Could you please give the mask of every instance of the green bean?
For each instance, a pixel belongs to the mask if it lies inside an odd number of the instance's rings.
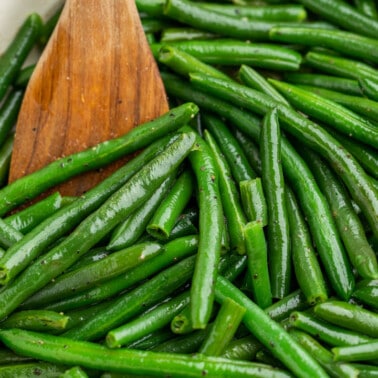
[[[378,314],[350,303],[334,300],[333,301],[329,301],[316,305],[314,308],[315,315],[333,324],[337,324],[339,326],[362,333],[371,337],[377,337],[378,333]]]
[[[161,34],[160,39],[160,43],[169,43],[178,41],[189,40],[198,40],[203,39],[207,40],[219,37],[215,34],[194,28],[188,27],[182,26],[184,27],[169,27],[164,29]]]
[[[285,174],[289,179],[299,198],[300,202],[309,221],[313,225],[312,230],[315,241],[327,274],[331,279],[332,284],[342,298],[349,298],[353,289],[354,279],[339,236],[326,200],[315,182],[311,172],[298,154],[285,138],[281,138],[282,160]],[[224,101],[195,89],[175,76],[163,74],[163,79],[168,92],[182,99],[195,98],[199,105],[226,118],[256,142],[259,142],[260,126],[258,119],[246,111],[241,110]],[[335,141],[330,144],[333,154],[329,154],[328,147],[329,142],[328,135],[325,141],[317,136],[319,127],[300,116],[289,108],[281,108],[281,116],[285,122],[283,125],[290,128],[294,126],[307,143],[313,143],[313,139],[321,146],[327,144],[326,148],[322,147],[323,153],[328,153],[328,157],[338,164],[350,167],[351,171],[345,179],[350,181],[350,176],[354,177],[353,184],[358,188],[362,183],[368,187],[368,196],[372,195],[370,177],[368,183],[366,175],[354,161],[350,162],[350,156],[334,145]],[[266,113],[269,102],[272,108],[277,107],[277,103],[272,103],[271,99],[258,92],[240,85],[234,84],[230,87],[230,82],[222,82],[222,86],[216,86],[213,93],[224,96],[229,96],[230,100],[235,97],[239,104],[242,103],[243,108],[251,108],[250,98],[258,99],[262,97],[268,104],[258,102],[257,110],[261,113]],[[368,214],[372,210],[371,205],[374,201],[366,200],[364,210]],[[203,90],[209,90],[209,77]],[[307,130],[303,135],[302,125]],[[247,91],[246,97],[239,95]],[[210,79],[214,85],[215,78]],[[370,226],[374,228],[374,222]],[[290,118],[290,123],[286,122]]]
[[[291,377],[289,373],[269,367],[265,365],[241,361],[232,361],[219,357],[212,357],[199,355],[195,357],[186,355],[161,353],[155,352],[123,349],[119,350],[111,350],[103,346],[89,342],[77,341],[63,337],[47,335],[18,330],[2,330],[0,336],[2,341],[14,349],[46,361],[75,365],[91,368],[122,373],[135,373],[145,376],[152,374],[159,376],[201,377],[205,371],[208,378],[221,377],[262,377],[266,378],[273,377],[278,378]]]
[[[68,316],[53,311],[43,310],[26,310],[13,313],[4,321],[0,323],[2,329],[18,328],[36,331],[47,332],[47,333],[51,332],[60,331],[65,329],[69,320]]]
[[[355,96],[361,96],[362,92],[357,80],[350,79],[334,76],[318,74],[319,73],[286,73],[284,76],[285,81],[295,84],[312,86],[331,90]]]
[[[62,335],[77,340],[94,340],[105,336],[107,332],[121,325],[133,317],[140,314],[144,309],[155,304],[165,298],[186,283],[193,273],[194,262],[195,256],[191,256],[168,268],[159,273],[148,281],[119,297],[108,307],[98,314],[94,316],[85,323],[70,329]]]
[[[325,19],[348,30],[374,38],[376,38],[378,31],[378,22],[375,20],[363,15],[350,5],[346,3],[335,0],[300,0],[300,3],[313,12]]]
[[[355,331],[346,329],[321,320],[310,312],[293,311],[290,315],[289,322],[290,327],[294,327],[307,333],[331,346],[345,346],[368,342],[373,339]]]
[[[150,333],[138,340],[134,342],[129,344],[128,348],[132,349],[147,350],[151,350],[157,346],[170,340],[174,337],[171,331],[166,327],[154,332]]]
[[[378,132],[376,126],[371,123],[365,118],[360,117],[360,116],[335,102],[322,96],[293,85],[275,80],[269,80],[288,100],[295,108],[312,117],[320,122],[323,122],[343,133],[374,147],[378,144]]]
[[[260,308],[264,309],[272,304],[272,294],[268,263],[268,252],[262,223],[258,221],[254,221],[247,224],[244,229],[248,262],[248,278],[251,285],[254,300]]]
[[[153,215],[166,194],[170,190],[174,177],[173,175],[166,180],[162,184],[151,196],[148,200],[114,229],[107,247],[108,250],[118,250],[132,246],[141,237]]]
[[[229,164],[232,176],[237,183],[241,181],[255,178],[256,174],[251,167],[245,154],[241,147],[224,122],[218,118],[207,114],[202,118],[206,127],[212,135],[217,143],[221,151]]]
[[[170,325],[171,331],[175,334],[181,335],[190,333],[194,331],[193,326],[190,315],[191,313],[191,309],[190,305],[188,305],[172,318]],[[214,311],[214,307],[212,310],[212,315]]]
[[[191,119],[196,114],[198,110],[197,106],[193,104],[185,104],[173,109],[156,119],[138,126],[123,136],[99,144],[86,150],[59,159],[49,164],[45,167],[35,172],[17,180],[0,190],[0,215],[4,214],[16,206],[27,200],[32,198],[41,193],[50,187],[62,182],[74,175],[103,166],[125,155],[136,151],[148,145],[157,139],[168,133],[176,130]]]
[[[219,189],[222,194],[222,203],[224,214],[226,218],[228,232],[229,234],[231,251],[234,251],[240,254],[244,254],[246,250],[243,229],[246,222],[245,214],[242,209],[238,190],[235,181],[233,180],[230,168],[225,158],[222,154],[219,146],[210,132],[204,129],[204,138],[210,149],[219,173]],[[206,120],[212,122],[207,117]],[[204,125],[208,125],[206,121]]]
[[[255,67],[274,70],[297,70],[302,60],[301,55],[297,52],[288,48],[271,44],[249,43],[244,41],[229,39],[212,39],[208,40],[199,40],[170,42],[169,45],[174,47],[197,58],[205,63],[224,66],[238,66],[241,64],[246,64]],[[160,44],[150,46],[155,53],[163,46]]]
[[[352,363],[353,366],[357,368],[360,372],[359,374],[359,378],[374,378],[378,377],[378,370],[377,366],[371,365],[369,365],[365,363]]]
[[[349,364],[339,364],[334,362],[332,353],[310,336],[303,332],[296,330],[291,330],[290,335],[300,343],[321,365],[329,374],[331,377],[342,378],[357,378],[359,375],[359,370],[355,368]]]
[[[222,203],[219,191],[219,175],[210,150],[208,146],[203,139],[197,136],[195,144],[196,148],[189,154],[189,160],[197,180],[199,211],[199,243],[198,250],[191,288],[191,320],[195,329],[205,328],[211,313],[214,297],[214,287],[217,274],[217,269],[220,256],[222,231],[224,227]]]
[[[144,202],[167,177],[175,171],[189,153],[194,143],[194,135],[189,133],[183,133],[171,146],[167,147],[161,155],[148,163],[102,205],[82,222],[68,237],[24,271],[12,285],[8,286],[0,294],[0,319],[6,316],[22,302],[41,288],[71,265],[113,229],[126,215],[134,210]]]
[[[2,219],[0,219],[0,246],[7,248],[11,247],[13,245],[23,238],[24,235],[16,229],[7,223]]]
[[[310,51],[305,56],[304,63],[309,66],[316,69],[324,72],[328,74],[359,80],[360,77],[378,80],[378,71],[369,65],[364,63],[360,61],[348,59],[343,57],[335,56],[328,54]]]
[[[285,98],[261,75],[255,70],[251,67],[242,64],[238,72],[238,77],[242,83],[249,87],[259,90],[264,93],[271,96],[278,101],[288,105],[289,104]]]
[[[55,377],[59,377],[66,370],[66,366],[59,365],[59,361],[57,364],[53,364],[44,362],[32,362],[30,363],[20,363],[2,366],[0,366],[0,377],[8,378],[29,377],[33,377],[37,376],[43,378]]]
[[[242,320],[245,313],[245,308],[229,298],[225,298],[207,336],[199,349],[199,353],[211,356],[220,356],[223,352],[233,337]]]
[[[294,26],[284,27],[278,26],[272,28],[269,32],[269,37],[274,41],[289,43],[298,43],[307,46],[312,46],[328,48],[339,52],[345,55],[377,63],[378,61],[378,43],[376,40],[376,36],[369,38],[357,34],[339,30],[317,29],[309,28],[305,26],[299,27]]]
[[[130,247],[120,250],[111,254],[103,259],[76,269],[61,275],[49,284],[30,297],[29,297],[25,304],[30,307],[38,307],[53,302],[58,298],[63,298],[86,290],[94,286],[100,285],[103,282],[124,273],[163,252],[163,248],[160,244],[152,242],[144,242],[146,243],[135,244]]]
[[[108,178],[70,204],[59,210],[36,227],[17,243],[13,247],[9,248],[5,256],[1,259],[0,282],[5,283],[15,276],[26,267],[34,259],[42,252],[43,252],[61,237],[78,225],[84,218],[97,208],[112,194],[124,184],[130,177],[141,169],[144,164],[163,151],[164,147],[176,138],[168,137],[166,139],[157,141],[132,160],[118,170]],[[6,271],[5,277],[3,269]]]
[[[20,109],[23,97],[23,91],[19,90],[14,90],[9,93],[1,107],[0,112],[0,146],[3,145],[16,121],[19,110]],[[0,81],[0,87],[1,85],[1,79]]]
[[[13,148],[14,138],[14,133],[10,133],[0,148],[0,187],[4,186],[7,183],[10,165],[11,156]]]
[[[125,274],[105,282],[100,287],[95,287],[74,297],[63,299],[53,304],[47,306],[44,308],[58,311],[63,311],[92,304],[109,298],[139,283],[157,273],[161,270],[184,258],[192,255],[197,251],[198,245],[198,235],[191,235],[173,240],[166,244],[164,252],[160,255],[129,271]]]
[[[63,206],[63,198],[57,191],[47,197],[42,199],[30,206],[16,213],[12,214],[5,218],[3,218],[4,222],[16,229],[22,233],[26,233],[30,231],[48,217],[53,214]]]
[[[178,218],[189,202],[192,196],[194,187],[195,186],[194,179],[190,171],[186,170],[180,175],[167,195],[160,204],[153,215],[151,220],[148,223],[146,229],[149,234],[157,239],[164,240],[168,239],[173,228],[176,223]]]
[[[307,17],[307,12],[303,6],[290,4],[286,5],[276,5],[272,6],[266,5],[258,6],[260,5],[247,6],[219,4],[207,2],[200,2],[199,5],[213,11],[241,18],[246,17],[256,20],[273,21],[299,22],[304,21]]]
[[[145,314],[140,315],[138,318],[109,331],[106,336],[106,345],[111,348],[114,348],[127,345],[136,340],[149,333],[157,330],[168,324],[175,315],[180,312],[183,307],[189,303],[189,292],[187,291],[168,301],[164,302],[155,308]]]
[[[190,54],[180,50],[180,48],[176,48],[172,46],[167,45],[163,45],[160,49],[158,53],[158,62],[163,63],[174,71],[181,75],[188,75],[189,72],[200,72],[205,73],[226,79],[229,77],[221,71],[208,64],[204,63],[199,59]]]
[[[358,81],[362,91],[367,97],[375,101],[378,101],[378,77],[376,81],[373,78],[361,77]]]
[[[171,232],[170,237],[166,240],[169,241],[185,236],[198,234],[197,223],[198,214],[197,211],[193,211],[189,209],[188,211],[180,215],[174,227]]]
[[[261,178],[257,177],[258,178],[247,180],[241,181],[239,185],[241,200],[245,213],[247,217],[248,221],[256,221],[260,222],[262,226],[266,226],[268,223],[267,205],[262,185]]]
[[[332,352],[334,356],[335,361],[361,361],[376,360],[378,357],[378,341],[375,340],[365,343],[351,346],[337,347],[332,348]]]
[[[61,376],[60,378],[88,378],[88,376],[85,371],[80,368],[79,366],[75,366],[66,370]]]
[[[211,77],[205,77],[199,74],[192,74],[191,79],[197,86],[230,100],[235,103],[253,111],[264,114],[268,109],[277,108],[279,117],[284,128],[288,132],[295,135],[300,140],[307,145],[315,149],[327,160],[340,176],[348,188],[353,198],[363,211],[374,233],[378,235],[378,195],[377,191],[373,186],[370,179],[359,165],[348,152],[344,150],[340,144],[320,126],[297,113],[290,108],[274,101],[263,94],[241,85],[236,84]],[[287,152],[282,153],[283,161],[285,161]],[[253,127],[249,124],[249,130]],[[247,127],[245,131],[249,131]]]
[[[256,340],[253,336],[247,336],[242,338],[231,340],[227,347],[226,346],[224,353],[220,356],[233,360],[242,360],[251,361],[255,360],[256,354],[262,347],[261,343]]]
[[[267,237],[267,241],[269,253],[269,271],[271,283],[272,297],[281,299],[290,292],[291,273],[290,231],[285,198],[285,187],[281,162],[281,134],[277,111],[273,109],[264,117],[262,128],[260,135],[260,149],[262,164],[262,183],[266,199],[268,212]]]
[[[322,271],[316,256],[309,230],[304,217],[294,194],[289,187],[286,187],[286,198],[288,210],[288,215],[291,237],[292,258],[296,279],[300,288],[310,305],[325,301],[328,297],[325,281],[323,277]]]
[[[378,308],[378,280],[362,280],[358,282],[352,295],[355,299],[376,309]]]
[[[2,55],[0,61],[0,101],[4,98],[9,86],[17,75],[19,70],[20,69],[29,53],[34,46],[39,36],[42,26],[42,19],[38,14],[34,13],[28,16],[20,27],[16,35]]]
[[[32,360],[31,358],[18,355],[9,349],[4,347],[3,347],[1,348],[0,349],[0,367],[4,365],[13,364],[26,362]]]
[[[375,4],[374,0],[354,0],[355,4],[357,8],[363,15],[368,16],[375,19],[378,19],[378,11]]]
[[[307,149],[303,154],[320,187],[327,199],[340,234],[346,248],[351,263],[361,277],[373,279],[378,278],[378,263],[374,252],[370,246],[365,234],[363,226],[358,216],[355,212],[348,193],[345,188],[335,175],[327,164],[315,153]]]
[[[139,12],[143,12],[149,15],[150,16],[162,16],[163,12],[164,0],[136,0],[136,5]]]
[[[342,94],[337,92],[325,89],[315,87],[299,85],[299,88],[309,91],[318,95],[325,98],[335,102],[358,114],[363,117],[376,122],[378,121],[378,106],[377,102],[371,100],[366,98]]]
[[[217,281],[215,289],[216,300],[221,303],[227,296],[246,308],[246,312],[243,319],[243,323],[258,340],[295,375],[299,377],[327,377],[327,375],[317,362],[277,323],[273,320],[261,309],[231,283],[219,275]]]

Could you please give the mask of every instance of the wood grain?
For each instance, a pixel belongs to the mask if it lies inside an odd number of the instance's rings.
[[[124,134],[137,125],[155,118],[168,110],[168,104],[159,72],[145,37],[134,2],[130,0],[67,0],[59,22],[35,69],[26,91],[17,124],[15,143],[11,164],[10,181],[36,170],[57,158],[85,149],[98,143]],[[117,167],[117,163],[111,167],[79,176],[57,188],[63,195],[80,195],[105,177]]]

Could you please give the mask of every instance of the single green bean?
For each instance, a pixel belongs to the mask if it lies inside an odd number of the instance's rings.
[[[236,331],[240,324],[245,313],[246,309],[242,306],[229,298],[225,298],[214,321],[208,334],[199,349],[199,353],[211,356],[220,356],[224,351],[228,344],[234,336]]]
[[[124,221],[117,226],[112,233],[110,240],[107,246],[107,250],[119,250],[133,245],[144,233],[148,224],[159,205],[167,193],[171,188],[174,176],[172,176],[165,180],[162,184],[148,200]]]
[[[355,368],[349,364],[339,364],[334,362],[332,353],[310,336],[305,333],[301,331],[295,330],[291,330],[290,335],[302,345],[321,365],[329,374],[331,377],[342,378],[357,378],[359,375],[359,370]]]
[[[310,312],[293,311],[290,315],[289,322],[289,326],[299,329],[308,334],[309,334],[331,346],[345,346],[358,344],[368,342],[373,339],[355,331],[346,329],[321,320]]]
[[[352,296],[357,300],[363,303],[373,307],[373,308],[378,309],[378,280],[360,280],[357,284]]]
[[[337,347],[332,348],[332,352],[334,356],[335,361],[365,361],[374,360],[378,359],[378,341],[374,340],[363,344],[359,344],[351,346]]]
[[[23,97],[24,94],[22,90],[14,90],[9,93],[1,107],[0,112],[0,146],[2,146],[7,138],[10,132],[16,121],[19,110],[20,109]]]
[[[7,183],[10,165],[12,150],[13,152],[14,134],[10,133],[4,142],[1,148],[0,149],[0,188],[4,186]]]
[[[95,287],[74,297],[60,300],[44,308],[59,311],[63,311],[84,306],[105,300],[139,283],[157,273],[163,269],[184,258],[192,255],[197,251],[198,245],[198,235],[191,235],[184,237],[178,238],[167,243],[164,247],[164,252],[160,255],[129,271],[125,274],[105,282],[98,287]]]
[[[203,39],[208,40],[214,38],[214,39],[218,37],[217,35],[210,32],[208,32],[194,28],[183,26],[181,27],[168,27],[163,30],[160,37],[160,43],[164,43],[164,44],[178,41],[189,40],[199,40]]]
[[[305,56],[304,63],[309,66],[316,69],[324,72],[328,74],[339,76],[346,78],[354,79],[358,80],[362,77],[367,78],[378,80],[378,71],[371,66],[358,60],[354,60],[328,54],[310,51]]]
[[[350,79],[334,76],[318,74],[319,73],[286,73],[284,76],[285,81],[295,84],[312,86],[331,90],[355,96],[361,96],[362,92],[357,80]]]
[[[248,279],[251,284],[254,301],[260,308],[264,309],[272,305],[272,297],[271,282],[269,273],[268,258],[268,252],[262,223],[258,221],[254,221],[247,224],[244,229],[248,262]]]
[[[370,61],[376,63],[378,62],[378,42],[375,37],[367,37],[354,33],[338,30],[309,28],[305,26],[280,27],[282,26],[273,27],[269,32],[269,37],[274,41],[289,43],[296,43],[308,46],[322,47],[337,51],[345,55],[364,60]]]
[[[295,108],[312,117],[320,122],[323,122],[343,133],[374,147],[378,144],[378,132],[377,127],[366,119],[349,110],[345,107],[333,101],[322,96],[306,90],[297,86],[274,80],[269,80],[288,100]]]
[[[281,134],[277,111],[273,108],[264,118],[262,128],[260,135],[260,149],[262,164],[262,183],[266,199],[268,212],[267,236],[267,240],[269,255],[269,270],[271,285],[272,297],[281,299],[289,294],[291,281],[291,263],[290,232],[285,195],[285,186],[281,161]]]
[[[27,267],[30,262],[43,252],[61,237],[70,231],[82,221],[87,216],[101,205],[104,201],[124,184],[125,184],[130,177],[137,172],[149,161],[163,151],[166,146],[173,141],[177,137],[166,137],[165,139],[159,140],[154,143],[129,162],[89,191],[70,204],[64,207],[43,221],[12,247],[8,249],[6,255],[0,260],[0,283],[6,283],[20,272]]]
[[[310,305],[325,301],[328,297],[326,285],[313,245],[312,239],[307,224],[294,194],[290,188],[286,186],[286,198],[288,210],[288,214],[291,236],[292,259],[295,273],[296,279],[300,288]]]
[[[176,223],[178,218],[189,202],[192,196],[195,184],[193,175],[189,170],[185,170],[177,179],[170,191],[169,191],[156,210],[151,219],[148,223],[146,229],[149,234],[157,239],[164,240],[168,239],[172,230]]]
[[[151,16],[162,16],[163,12],[164,0],[136,0],[136,5],[139,12],[143,12]]]
[[[266,226],[268,223],[268,213],[266,201],[264,191],[262,186],[261,177],[256,177],[258,178],[247,180],[241,181],[239,185],[241,200],[245,213],[247,217],[248,221],[256,221],[260,222],[262,226]]]
[[[68,316],[53,311],[45,310],[26,310],[13,313],[4,321],[0,323],[2,329],[18,328],[36,331],[46,332],[48,333],[52,332],[61,331],[65,329],[69,320]]]
[[[178,296],[163,303],[145,314],[141,314],[138,318],[109,331],[106,336],[106,345],[111,348],[126,346],[151,332],[158,330],[170,323],[171,319],[182,310],[182,308],[188,304],[190,296],[188,290]]]
[[[262,347],[261,343],[257,341],[255,337],[249,335],[238,339],[232,340],[230,342],[221,356],[233,360],[242,360],[251,361],[255,360],[256,354]]]
[[[210,149],[219,173],[219,189],[222,194],[222,205],[227,224],[227,229],[229,234],[231,251],[234,251],[240,254],[244,254],[246,250],[245,247],[245,240],[243,230],[246,220],[245,215],[242,209],[238,190],[234,180],[233,180],[230,168],[225,158],[222,154],[219,146],[210,132],[204,129],[204,138]]]
[[[219,175],[213,158],[210,149],[203,139],[197,136],[195,143],[196,148],[189,154],[189,160],[197,180],[199,209],[199,243],[196,264],[194,271],[191,288],[191,320],[195,329],[205,328],[212,310],[214,298],[214,288],[220,255],[222,232],[224,227],[223,212],[221,200],[221,196],[219,192]]]
[[[161,344],[171,340],[174,336],[170,330],[166,327],[154,332],[150,333],[145,336],[134,342],[129,344],[128,348],[132,349],[147,350],[151,350],[157,346]]]
[[[167,177],[175,171],[189,153],[194,143],[194,135],[189,133],[183,133],[173,144],[166,148],[162,154],[148,163],[102,205],[82,222],[70,235],[54,248],[35,262],[23,272],[13,284],[6,287],[0,294],[0,319],[6,316],[25,300],[62,272],[76,261],[106,235],[127,215],[143,203]]]
[[[3,99],[10,85],[18,73],[25,60],[39,37],[42,26],[42,19],[38,14],[33,13],[26,18],[18,30],[17,33],[7,48],[2,54],[0,60],[0,101]]]
[[[286,47],[277,46],[272,44],[250,43],[244,41],[229,39],[212,39],[208,40],[199,40],[170,42],[169,45],[189,54],[208,64],[227,66],[240,66],[240,64],[244,64],[265,69],[291,71],[299,69],[302,59],[301,55],[297,52]],[[150,46],[155,56],[162,46],[160,44]]]
[[[13,245],[23,238],[24,235],[16,229],[7,223],[2,219],[0,219],[0,246],[7,248],[11,247]]]
[[[375,101],[378,101],[378,77],[377,80],[372,79],[374,78],[361,77],[358,82],[363,93],[369,98],[370,98]]]
[[[300,3],[304,5],[308,9],[316,14],[329,21],[346,29],[369,37],[376,38],[378,31],[378,21],[375,20],[362,14],[351,5],[345,2],[334,0],[300,0]]]
[[[198,111],[198,107],[194,103],[182,105],[169,111],[162,116],[138,126],[123,136],[110,141],[106,141],[88,149],[65,157],[57,160],[49,164],[45,167],[35,172],[17,180],[0,190],[0,216],[27,200],[32,198],[49,188],[77,174],[101,167],[121,157],[136,151],[148,145],[157,139],[171,132],[176,130],[193,118]]]
[[[247,309],[243,319],[243,323],[258,340],[295,375],[299,377],[326,377],[328,376],[320,365],[277,323],[273,320],[261,309],[236,287],[227,280],[219,275],[217,281],[215,288],[216,301],[222,303],[225,298],[229,297]]]
[[[150,259],[163,252],[163,248],[160,244],[153,242],[145,242],[120,250],[111,254],[105,258],[63,274],[58,277],[52,282],[27,299],[25,305],[31,308],[38,307],[51,303],[58,298],[70,297],[77,293],[87,290],[92,287],[99,285],[103,282],[113,278],[130,270]]]
[[[371,337],[378,337],[378,314],[354,304],[335,300],[317,304],[314,308],[315,315],[320,317],[322,319],[342,327],[362,333]]]
[[[156,376],[179,376],[183,378],[190,377],[202,377],[205,371],[208,378],[228,377],[239,378],[246,377],[267,378],[271,377],[280,378],[292,377],[289,373],[269,367],[265,365],[242,361],[232,361],[219,357],[185,355],[123,349],[119,350],[112,350],[104,346],[89,342],[71,340],[64,337],[47,335],[14,329],[16,330],[1,330],[0,339],[15,350],[42,360],[72,365],[79,365],[84,367],[123,373],[135,373],[145,376],[152,373]]]

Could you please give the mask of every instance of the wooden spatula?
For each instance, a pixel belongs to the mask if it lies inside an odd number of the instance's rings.
[[[122,135],[137,125],[157,117],[168,110],[168,104],[158,69],[150,50],[133,0],[67,0],[55,30],[40,59],[27,87],[17,124],[15,141],[10,170],[10,181],[32,172],[57,158],[79,151],[103,141]],[[57,188],[63,195],[80,195],[100,181],[115,169],[115,165],[98,172],[91,172],[75,178]]]

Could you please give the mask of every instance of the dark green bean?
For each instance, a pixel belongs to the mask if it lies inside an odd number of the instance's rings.
[[[106,336],[106,345],[111,348],[114,348],[127,345],[140,338],[167,325],[175,315],[179,313],[189,302],[189,292],[187,291],[174,298],[164,302],[155,308],[127,323],[109,331]]]
[[[1,107],[0,112],[0,146],[2,146],[7,138],[10,132],[16,121],[19,110],[20,109],[23,97],[23,91],[19,90],[14,90],[9,93]],[[1,79],[0,81],[0,87],[1,85]]]
[[[290,315],[289,322],[289,326],[299,329],[307,333],[331,346],[342,346],[353,345],[368,342],[373,339],[355,331],[346,329],[321,320],[310,312],[293,311]]]
[[[0,63],[0,101],[3,99],[10,85],[17,75],[20,69],[32,48],[33,48],[40,34],[43,22],[41,18],[38,14],[34,13],[28,16],[20,27],[16,35],[1,56]]]
[[[262,129],[260,135],[260,149],[262,165],[262,183],[266,199],[268,212],[267,236],[267,240],[269,255],[269,270],[271,285],[272,297],[281,299],[290,293],[291,275],[291,266],[290,231],[285,196],[285,186],[281,161],[281,134],[277,111],[274,109],[268,112],[263,121]]]
[[[0,349],[0,367],[4,365],[13,364],[13,365],[17,363],[18,364],[32,360],[31,358],[18,355],[10,350],[10,349],[3,347],[1,348]]]
[[[339,364],[334,361],[332,353],[310,336],[303,332],[296,330],[290,330],[290,335],[302,345],[321,365],[329,374],[331,377],[342,378],[357,378],[359,375],[359,370],[355,368],[349,364]]]
[[[333,324],[352,330],[359,332],[374,338],[378,338],[378,314],[351,303],[333,300],[318,304],[314,308],[315,315]]]
[[[11,156],[13,148],[14,138],[14,134],[10,133],[4,142],[1,148],[0,149],[0,188],[4,186],[7,183],[10,165]]]
[[[256,354],[262,347],[261,343],[257,341],[255,337],[251,336],[245,336],[245,337],[233,340],[229,343],[224,352],[221,356],[233,360],[242,360],[251,361],[255,360]]]
[[[171,332],[169,328],[166,327],[159,330],[150,333],[145,336],[134,342],[129,344],[128,348],[132,349],[147,350],[151,350],[157,346],[168,341],[172,340],[174,337],[173,333]]]
[[[358,96],[362,95],[361,89],[359,85],[357,80],[350,79],[334,76],[324,75],[315,73],[287,73],[283,76],[287,82],[300,85],[305,85],[317,87],[331,90],[351,95]]]
[[[274,70],[286,70],[290,71],[298,69],[302,59],[299,53],[286,47],[277,46],[272,44],[249,43],[244,41],[229,39],[211,39],[209,40],[199,40],[170,42],[169,45],[177,48],[193,56],[206,63],[211,64],[227,66],[238,66],[241,64],[246,64],[255,67]],[[151,47],[154,54],[156,56],[162,44],[153,45]]]
[[[245,214],[242,209],[238,190],[235,181],[233,180],[230,168],[225,158],[222,154],[221,149],[209,131],[204,130],[204,138],[210,149],[219,173],[219,189],[222,195],[222,205],[227,224],[227,229],[229,234],[231,250],[243,255],[246,250],[243,229],[246,222]],[[206,121],[205,125],[209,124]],[[211,121],[207,118],[206,118],[209,122]]]
[[[146,229],[149,234],[159,240],[167,240],[169,237],[172,230],[176,223],[178,218],[189,202],[192,196],[195,184],[193,175],[188,169],[179,176],[171,189],[164,198],[148,223]]]
[[[26,299],[44,286],[76,261],[114,228],[121,220],[145,201],[168,176],[174,172],[190,152],[194,142],[194,135],[190,133],[182,133],[174,144],[166,148],[162,154],[149,162],[101,206],[83,221],[67,238],[25,270],[12,285],[6,287],[0,294],[0,319],[6,316]]]
[[[369,244],[362,224],[358,216],[355,212],[348,193],[346,189],[338,179],[327,164],[318,155],[312,151],[307,149],[303,154],[320,187],[327,199],[340,234],[346,248],[351,263],[358,273],[363,278],[374,279],[378,278],[378,264],[376,256]]]
[[[327,291],[321,268],[314,250],[311,235],[304,217],[294,194],[289,187],[286,187],[286,198],[288,210],[288,215],[291,237],[292,258],[296,279],[300,288],[310,305],[325,301],[328,297]]]
[[[107,164],[121,157],[136,151],[148,145],[166,134],[176,130],[193,118],[198,111],[198,107],[192,103],[190,104],[184,104],[151,121],[138,126],[123,136],[112,140],[101,143],[96,146],[75,154],[66,156],[51,163],[45,167],[35,172],[17,180],[0,190],[0,216],[27,200],[32,198],[49,188],[73,176],[83,172],[98,168]]]
[[[163,199],[171,187],[174,179],[174,175],[165,180],[162,184],[148,200],[124,221],[117,226],[112,233],[110,240],[107,246],[107,250],[119,250],[133,245],[144,233],[149,222]]]
[[[266,378],[273,377],[277,378],[292,377],[289,373],[269,367],[265,365],[242,361],[232,361],[219,357],[212,357],[199,355],[195,357],[188,355],[163,353],[123,349],[117,350],[112,350],[104,346],[88,342],[71,340],[65,337],[46,335],[29,331],[14,330],[4,330],[0,332],[0,339],[13,349],[43,360],[71,365],[79,365],[84,367],[124,373],[134,373],[145,376],[152,374],[159,376],[202,377],[205,371],[208,378],[228,377],[238,378],[247,377]],[[312,377],[323,375],[317,374]]]
[[[16,244],[8,250],[6,255],[1,260],[0,264],[7,272],[6,277],[0,272],[1,282],[5,283],[10,279],[15,276],[27,266],[34,259],[43,252],[61,237],[78,225],[82,220],[101,205],[106,199],[123,185],[131,176],[137,172],[149,161],[164,150],[165,146],[173,141],[176,137],[165,137],[167,139],[159,140],[146,149],[140,154],[118,170],[102,182],[70,204],[55,213],[37,226]]]
[[[300,3],[313,12],[325,19],[348,30],[354,31],[354,32],[374,38],[376,38],[378,31],[378,22],[370,17],[365,16],[348,3],[335,0],[299,0]]]
[[[337,347],[332,348],[332,352],[334,356],[335,361],[365,361],[374,360],[378,359],[378,341],[374,340],[363,344],[359,344],[351,346]]]
[[[247,309],[243,319],[243,323],[258,340],[295,375],[299,377],[307,377],[311,378],[328,376],[319,364],[277,323],[269,317],[269,316],[238,289],[227,280],[219,275],[215,287],[216,300],[221,303],[228,296]]]
[[[373,308],[378,309],[378,280],[361,280],[363,281],[359,281],[354,292],[352,296],[357,300],[363,303],[373,307]]]
[[[166,244],[164,252],[160,255],[131,270],[125,274],[103,283],[101,286],[93,288],[74,297],[61,300],[44,308],[59,311],[63,311],[88,305],[107,299],[119,293],[148,278],[174,263],[181,260],[186,257],[192,255],[197,251],[198,245],[198,235],[191,235],[173,240]]]

